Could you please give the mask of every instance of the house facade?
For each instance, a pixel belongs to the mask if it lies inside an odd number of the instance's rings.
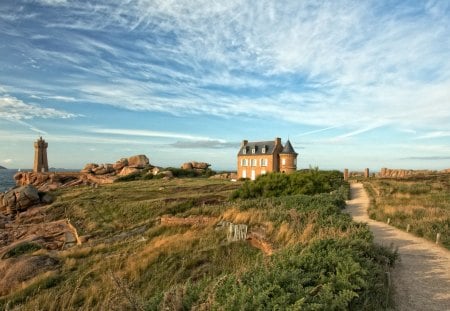
[[[277,172],[290,173],[296,171],[297,167],[297,155],[289,140],[288,140],[284,146],[282,145],[281,138],[277,138],[272,141],[266,141],[250,142],[246,140],[242,141],[237,158],[237,170],[238,178],[248,178],[252,180],[256,179],[259,175],[263,175],[272,172]]]

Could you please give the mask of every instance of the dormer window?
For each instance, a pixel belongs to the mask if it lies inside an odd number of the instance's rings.
[[[263,146],[261,151],[264,155],[266,152],[266,146]]]
[[[248,153],[247,152],[246,148],[243,148],[243,152],[242,150],[243,154],[244,154]]]
[[[252,150],[252,154],[255,154],[256,150],[256,147],[253,147]]]

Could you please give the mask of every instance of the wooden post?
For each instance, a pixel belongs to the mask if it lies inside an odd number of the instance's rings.
[[[440,233],[437,233],[436,238],[436,244],[439,244],[441,235]]]
[[[407,224],[406,232],[408,233],[410,230],[410,224]]]
[[[387,223],[389,226],[390,222],[390,218],[387,219]]]
[[[347,168],[345,168],[344,171],[344,180],[347,181],[349,177],[349,172]]]

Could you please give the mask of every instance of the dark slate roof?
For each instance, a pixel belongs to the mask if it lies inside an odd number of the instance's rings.
[[[281,153],[282,154],[297,154],[291,144],[289,140],[288,139]]]
[[[238,155],[258,155],[269,154],[273,154],[275,147],[275,141],[261,141],[257,142],[249,142],[244,146],[240,148]],[[265,145],[266,150],[265,153],[262,153],[262,150]],[[253,148],[255,148],[255,153],[251,153]],[[243,153],[244,148],[246,148],[246,154]]]

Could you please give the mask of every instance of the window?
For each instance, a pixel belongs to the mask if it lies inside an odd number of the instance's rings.
[[[294,165],[297,165],[297,159],[294,159]]]
[[[241,162],[241,166],[247,166],[248,164],[248,160],[246,159],[242,159]]]
[[[262,170],[261,173],[263,175],[267,174],[266,173],[266,170]]]
[[[257,160],[256,159],[252,159],[251,162],[251,166],[255,166],[253,167],[257,166]]]
[[[252,147],[252,154],[255,154],[256,150],[255,146],[253,149]]]
[[[286,159],[282,159],[282,165],[286,165]]]
[[[268,160],[266,159],[261,159],[260,162],[260,166],[264,167],[268,166]]]
[[[242,178],[247,178],[246,174],[246,170],[243,170],[242,173]]]
[[[264,155],[266,152],[266,146],[263,146],[261,151]]]
[[[242,151],[243,154],[246,154],[247,152],[246,147],[244,147]]]

